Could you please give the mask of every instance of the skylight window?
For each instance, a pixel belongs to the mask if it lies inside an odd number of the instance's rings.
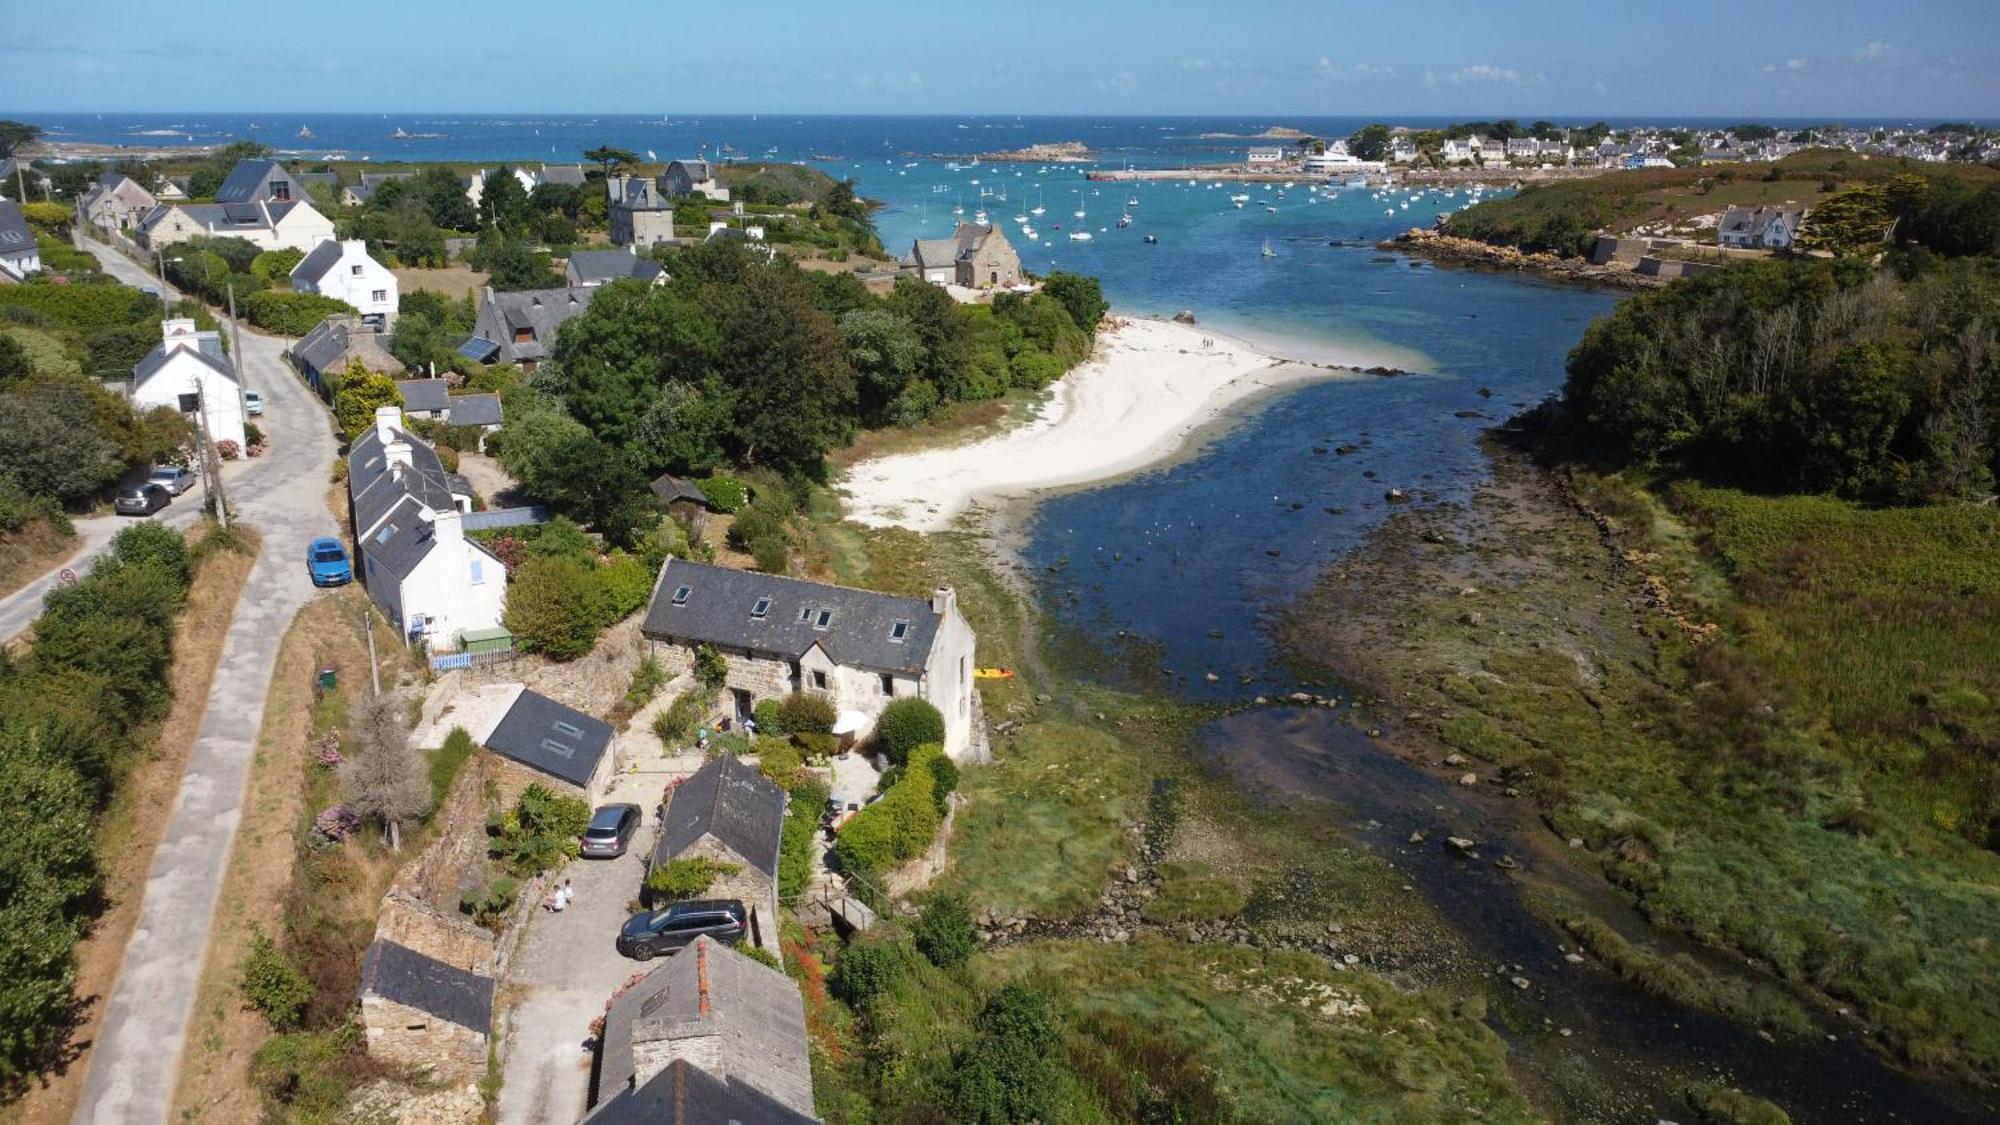
[[[828,608],[821,608],[818,613],[813,625],[816,630],[824,630],[829,627],[833,616],[833,611]]]
[[[683,585],[677,588],[674,592],[671,599],[671,604],[678,606],[687,604],[691,594],[691,587]]]
[[[771,599],[767,597],[761,597],[755,602],[751,611],[751,618],[756,619],[762,619],[766,617],[771,605]]]
[[[909,621],[895,621],[892,627],[889,640],[893,643],[901,643],[905,641],[909,627]]]
[[[376,537],[376,541],[378,544],[386,544],[393,535],[396,527],[392,524],[385,524],[379,531]]]
[[[813,614],[812,606],[802,606],[800,610],[799,621],[803,623],[810,621]]]
[[[580,738],[584,736],[582,729],[566,721],[556,720],[551,725],[556,732],[572,738]]]

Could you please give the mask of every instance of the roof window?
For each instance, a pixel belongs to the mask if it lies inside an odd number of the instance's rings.
[[[910,623],[906,621],[895,621],[892,627],[889,638],[892,643],[902,643],[906,638]]]
[[[584,733],[582,729],[566,721],[558,720],[552,722],[551,726],[558,733],[573,738],[582,738]]]
[[[829,608],[821,608],[818,612],[814,622],[814,629],[819,630],[826,630],[830,625],[834,612]]]
[[[691,587],[683,585],[678,587],[671,596],[671,604],[678,606],[687,604],[691,594]]]
[[[751,618],[756,619],[762,619],[766,617],[771,605],[771,599],[767,597],[761,597],[756,600],[751,610]]]

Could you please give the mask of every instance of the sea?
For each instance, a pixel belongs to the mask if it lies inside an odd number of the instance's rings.
[[[36,117],[53,140],[173,148],[251,138],[307,159],[580,163],[583,150],[610,144],[658,161],[681,157],[808,162],[882,204],[875,217],[885,245],[896,252],[982,215],[1005,226],[1030,271],[1071,270],[1098,276],[1117,314],[1164,316],[1191,312],[1198,324],[1296,359],[1400,368],[1405,375],[1310,384],[1248,406],[1204,437],[1201,448],[1158,469],[1045,499],[1025,524],[1025,554],[1057,618],[1106,652],[1100,673],[1111,681],[1130,677],[1136,652],[1184,697],[1217,701],[1306,687],[1270,643],[1267,618],[1389,515],[1392,487],[1419,504],[1462,501],[1487,471],[1481,431],[1560,388],[1565,353],[1616,296],[1519,277],[1446,269],[1375,247],[1378,242],[1474,202],[1474,192],[1315,188],[1310,185],[1087,181],[1090,169],[1176,169],[1240,159],[1274,125],[1320,136],[1344,136],[1368,122],[1360,118],[1116,117],[548,116],[91,114]],[[974,163],[973,154],[1077,140],[1094,154],[1087,164]]]

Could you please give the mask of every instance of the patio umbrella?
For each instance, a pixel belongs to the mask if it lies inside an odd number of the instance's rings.
[[[852,735],[858,733],[868,725],[868,719],[863,713],[852,710],[844,710],[839,713],[831,729],[831,733],[835,735]]]

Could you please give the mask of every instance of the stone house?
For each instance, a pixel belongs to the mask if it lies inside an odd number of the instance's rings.
[[[705,858],[738,867],[737,873],[718,878],[701,898],[742,900],[750,914],[750,942],[776,955],[780,953],[777,876],[785,810],[789,799],[786,791],[754,768],[729,755],[721,755],[670,789],[648,870],[678,859]]]
[[[950,238],[915,240],[910,261],[924,280],[937,284],[954,284],[968,288],[1012,287],[1022,282],[1022,272],[1019,256],[998,224],[960,223]]]
[[[126,230],[135,226],[160,203],[154,194],[129,177],[108,170],[101,175],[80,200],[79,206],[86,221],[100,228],[112,230]]]
[[[387,351],[384,336],[361,324],[359,316],[332,316],[323,321],[293,345],[288,354],[297,370],[315,390],[324,392],[326,375],[345,371],[352,359],[360,359],[368,370],[392,375],[403,371],[403,364]]]
[[[439,1082],[473,1081],[485,1074],[494,1007],[495,979],[435,959],[388,940],[378,937],[365,952],[358,994],[366,1050],[372,1059],[401,1069],[424,1072]]]
[[[674,237],[674,204],[654,181],[617,174],[607,179],[609,234],[613,244],[623,246],[651,246],[672,241]]]
[[[805,692],[825,696],[839,712],[854,712],[853,732],[864,737],[890,700],[911,696],[929,700],[945,718],[947,754],[961,761],[973,750],[973,657],[976,639],[949,586],[936,589],[929,599],[908,598],[672,558],[662,569],[641,630],[655,657],[674,675],[691,669],[698,646],[709,645],[724,658],[732,709],[738,717],[750,717],[757,700]]]
[[[202,236],[243,238],[262,250],[290,248],[306,252],[335,236],[334,224],[306,202],[276,202],[261,200],[252,202],[163,205],[152,210],[139,224],[135,239],[148,249],[159,250]]]
[[[813,1091],[804,1006],[795,983],[784,974],[704,936],[610,1000],[599,1042],[592,1111],[583,1119],[593,1125],[627,1121],[740,1122],[744,1125],[786,1125],[812,1121]],[[688,1117],[683,1106],[664,1117],[643,1115],[643,1105],[673,1107],[675,1090],[720,1103],[716,1113]]]
[[[1792,245],[1807,214],[1806,209],[1798,204],[1789,203],[1751,208],[1730,207],[1718,224],[1717,239],[1720,246],[1740,248],[1787,249]]]
[[[539,784],[560,795],[578,797],[595,807],[602,800],[615,770],[614,732],[609,724],[517,684],[513,695],[490,726],[467,732],[496,756],[489,772],[502,803],[509,806],[529,784]]]
[[[487,286],[482,293],[473,337],[460,347],[460,353],[479,363],[512,363],[531,373],[551,353],[561,324],[584,311],[597,291],[597,287],[572,287],[499,293]]]

